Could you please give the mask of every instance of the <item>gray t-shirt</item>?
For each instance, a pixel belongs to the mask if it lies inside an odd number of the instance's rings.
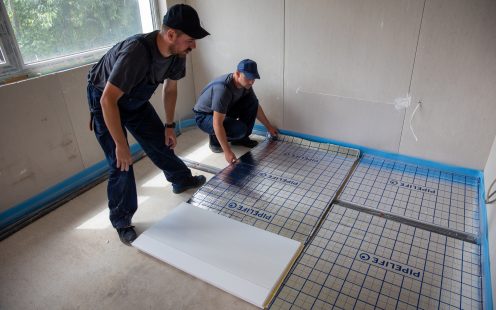
[[[156,38],[158,31],[145,34],[139,34],[128,38],[118,43],[109,50],[90,70],[88,80],[98,89],[102,91],[108,81],[119,88],[126,94],[130,94],[135,86],[142,83],[159,85],[166,79],[178,80],[185,76],[185,66],[186,58],[176,55],[171,56],[166,58],[161,55],[156,44]],[[147,47],[137,39],[141,36],[146,41]]]
[[[248,90],[242,88],[238,88],[234,85],[233,78],[233,74],[229,73],[221,76],[215,79],[211,82],[202,90],[194,108],[195,111],[207,113],[212,113],[215,111],[224,114],[226,114],[230,106],[236,103],[237,101],[246,96],[256,96],[252,87]]]

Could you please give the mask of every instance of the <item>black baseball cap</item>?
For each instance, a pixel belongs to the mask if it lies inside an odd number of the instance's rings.
[[[180,30],[191,37],[195,39],[200,39],[210,34],[206,30],[201,27],[199,17],[195,9],[188,5],[184,4],[176,4],[169,8],[163,19],[163,25],[171,28]]]

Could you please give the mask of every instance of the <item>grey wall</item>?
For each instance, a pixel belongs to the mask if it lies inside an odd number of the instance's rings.
[[[496,203],[486,205],[487,211],[488,238],[489,248],[489,252],[491,271],[491,279],[493,291],[493,300],[496,307],[496,299],[495,301],[496,293]],[[485,188],[486,196],[490,194],[489,192],[489,188],[496,178],[496,136],[492,145],[492,147],[484,170],[485,180]],[[496,183],[492,190],[496,190]],[[495,198],[493,195],[493,199]]]
[[[496,132],[496,100],[496,1],[435,0],[426,2],[418,50],[413,73],[412,88],[413,101],[422,100],[423,104],[413,122],[419,139],[418,143],[413,140],[405,122],[401,141],[400,152],[411,155],[471,168],[483,170]],[[409,120],[412,108],[407,111],[407,120]]]
[[[83,96],[78,94],[69,95],[61,88],[64,83],[60,80],[65,74],[48,76],[28,81],[0,87],[0,94],[2,109],[0,116],[0,142],[2,146],[0,152],[0,184],[2,191],[0,198],[0,203],[2,210],[24,200],[54,184],[67,178],[81,170],[84,166],[83,158],[77,144],[75,129],[80,127],[72,124],[65,98],[74,99]],[[88,112],[78,116],[81,120],[88,117]],[[81,94],[85,88],[81,83]]]
[[[252,58],[258,62],[262,77],[255,85],[255,90],[270,119],[281,128],[326,137],[336,140],[470,168],[483,170],[496,129],[496,122],[489,120],[495,114],[496,78],[496,2],[489,0],[466,1],[462,0],[360,0],[262,1],[190,0],[190,4],[197,8],[206,27],[213,35],[199,43],[200,52],[193,56],[193,63],[196,94],[211,79],[221,74],[232,71],[239,60],[246,57]],[[394,105],[396,99],[406,97],[410,92],[412,105],[407,109],[395,110]],[[423,102],[411,124],[419,140],[415,141],[410,130],[410,118],[418,100]]]
[[[394,152],[398,152],[404,115],[404,111],[397,111],[392,104],[395,98],[405,96],[408,92],[423,4],[421,1],[398,1],[394,0],[380,1],[307,1],[287,0],[286,6],[285,82],[284,128]]]
[[[198,42],[198,52],[193,57],[193,65],[196,94],[213,78],[235,70],[239,61],[245,58],[249,58],[257,61],[261,80],[256,82],[256,91],[262,105],[274,124],[283,127],[283,83],[284,33],[284,0],[278,0],[266,1],[262,0],[244,1],[217,0],[213,1],[189,1],[187,2],[197,9],[205,27],[212,35]]]

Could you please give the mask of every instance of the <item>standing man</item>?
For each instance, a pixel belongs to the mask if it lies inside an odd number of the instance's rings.
[[[198,187],[205,183],[205,176],[192,176],[191,172],[175,154],[173,150],[176,145],[174,115],[177,96],[177,81],[185,76],[186,55],[196,47],[196,41],[210,34],[201,27],[197,12],[189,5],[179,4],[171,7],[164,16],[162,30],[144,34],[139,34],[128,38],[112,47],[89,71],[87,93],[91,116],[90,127],[94,132],[105,154],[110,170],[107,192],[109,201],[110,219],[122,242],[128,245],[138,237],[131,223],[132,217],[137,209],[137,193],[126,129],[134,136],[153,163],[163,171],[167,180],[172,183],[173,193],[180,193],[188,189]],[[160,83],[163,83],[163,98],[166,122],[165,127],[149,100]]]
[[[228,141],[235,145],[240,145],[252,148],[257,145],[257,141],[252,140],[248,137],[252,132],[256,118],[264,125],[272,136],[276,136],[278,132],[276,128],[271,125],[259,103],[252,87],[256,79],[260,78],[255,61],[248,59],[244,59],[237,65],[237,70],[233,73],[226,74],[215,79],[206,86],[201,92],[194,109],[196,116],[196,122],[199,128],[209,135],[209,146],[212,151],[216,153],[224,152],[226,161],[230,164],[234,163],[237,159],[230,147]]]

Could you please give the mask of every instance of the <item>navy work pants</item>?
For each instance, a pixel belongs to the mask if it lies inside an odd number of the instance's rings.
[[[223,124],[229,142],[230,141],[236,141],[248,137],[252,132],[256,119],[258,108],[258,99],[248,96],[232,104],[227,111]],[[195,111],[197,124],[200,129],[210,135],[215,135],[213,127],[213,114],[199,112]]]
[[[128,171],[122,171],[116,167],[115,143],[105,123],[100,105],[101,91],[89,84],[87,90],[88,101],[92,115],[92,123],[96,137],[104,152],[110,169],[107,191],[109,201],[110,221],[115,228],[122,228],[130,226],[132,217],[137,209],[137,193],[132,164]],[[191,177],[191,172],[186,166],[165,143],[165,127],[151,104],[147,101],[131,111],[120,108],[120,116],[123,130],[127,137],[126,129],[134,136],[153,163],[163,171],[167,180],[174,184],[181,184]]]

